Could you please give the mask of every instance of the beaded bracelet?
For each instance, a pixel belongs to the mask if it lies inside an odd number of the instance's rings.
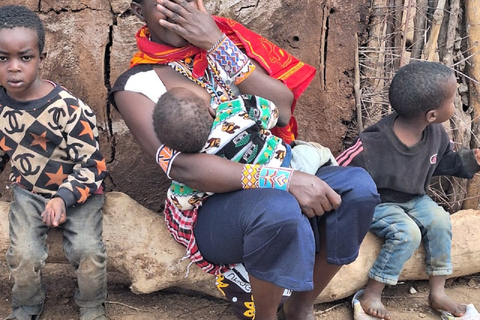
[[[236,84],[237,85],[244,81],[244,80],[252,74],[256,67],[253,63],[249,60],[245,66],[233,77],[235,85]]]
[[[173,162],[173,161],[181,152],[172,149],[162,144],[158,149],[156,153],[156,161],[164,171],[169,179],[173,179],[170,176],[170,172]]]
[[[216,47],[211,47],[214,49],[208,52],[210,58],[218,63],[221,68],[226,72],[228,77],[236,84],[239,84],[252,74],[255,69],[255,65],[250,61],[249,57],[245,54],[227,37],[222,37],[221,40]]]
[[[273,188],[281,190],[288,191],[289,189],[289,182],[294,170],[289,168],[279,167],[273,167],[254,165],[246,164],[243,169],[241,181],[243,189],[262,188]]]
[[[228,37],[223,33],[222,32],[222,36],[218,39],[216,43],[215,42],[213,46],[212,44],[212,47],[207,50],[207,54],[209,54],[217,49],[217,47]]]

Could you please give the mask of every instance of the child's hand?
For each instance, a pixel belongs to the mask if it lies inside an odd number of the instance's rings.
[[[480,165],[480,149],[478,148],[474,149],[474,151],[473,149],[474,153],[477,163],[478,164]]]
[[[52,227],[56,227],[65,222],[66,220],[66,211],[65,204],[62,198],[56,197],[50,200],[46,205],[45,210],[41,213],[42,220],[47,226]]]

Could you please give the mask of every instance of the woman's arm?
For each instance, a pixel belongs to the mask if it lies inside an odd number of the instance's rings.
[[[115,103],[122,117],[133,136],[150,158],[154,161],[156,153],[161,144],[157,138],[154,130],[152,117],[155,104],[148,98],[142,94],[129,91],[118,91],[114,93]]]
[[[210,48],[222,37],[222,33],[217,26],[215,22],[204,6],[202,0],[197,0],[198,8],[191,2],[188,3],[183,0],[157,0],[159,11],[166,16],[169,20],[160,20],[159,23],[164,27],[176,33],[184,38],[193,45],[206,50]],[[252,74],[239,84],[238,87],[243,94],[251,94],[260,96],[269,100],[275,103],[279,110],[279,119],[276,126],[282,127],[287,125],[291,117],[291,108],[294,97],[292,92],[280,81],[269,76],[266,71],[257,62],[252,60],[256,67]]]
[[[186,184],[193,188],[205,191],[218,192],[228,192],[242,189],[240,178],[241,176],[242,165],[219,157],[215,155],[201,154],[181,154],[176,157],[170,172],[170,175],[173,179]],[[115,102],[120,113],[130,131],[145,152],[155,161],[156,152],[161,144],[155,133],[153,126],[152,114],[155,104],[148,98],[142,94],[129,91],[119,91],[114,94]]]
[[[230,161],[214,155],[202,154],[180,154],[175,160],[170,175],[176,180],[181,181],[193,188],[218,193],[235,191],[243,189],[241,181],[244,165],[239,163]],[[329,186],[325,182],[314,175],[309,174],[294,170],[294,174],[290,176],[289,192],[295,196],[304,214],[309,217],[320,216],[327,212],[337,208],[341,203],[341,197]]]
[[[252,63],[255,64],[256,68],[253,73],[238,85],[238,87],[243,94],[253,94],[272,101],[277,107],[279,111],[279,118],[277,124],[278,127],[283,127],[287,125],[291,117],[291,108],[294,97],[289,88],[280,81],[269,76],[264,68],[260,64],[253,60]]]
[[[201,154],[181,154],[176,157],[170,172],[170,175],[173,179],[186,184],[191,187],[199,190],[215,192],[228,192],[242,189],[241,180],[241,175],[242,165],[219,157],[215,155]],[[157,151],[161,144],[156,135],[153,126],[152,114],[155,104],[145,96],[139,93],[127,91],[119,91],[114,94],[115,103],[125,122],[130,131],[142,148],[151,158],[153,162]]]
[[[170,172],[171,178],[200,190],[221,193],[234,191],[242,189],[241,179],[244,165],[221,158],[215,155],[201,154],[181,154],[176,157]],[[116,104],[124,120],[134,137],[145,151],[153,160],[157,150],[161,144],[154,132],[152,121],[152,114],[155,104],[142,94],[128,91],[120,91],[113,94]],[[340,196],[323,181],[315,176],[301,172],[295,171],[291,178],[289,192],[296,197],[304,213],[308,216],[319,215],[338,207],[341,202]]]

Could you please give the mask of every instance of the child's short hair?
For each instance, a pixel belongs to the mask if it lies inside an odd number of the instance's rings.
[[[446,94],[445,85],[450,79],[454,73],[452,69],[438,62],[420,61],[418,62],[412,62],[400,68],[396,73],[391,83],[389,90],[389,102],[393,109],[401,116],[405,118],[413,118],[430,110],[438,109],[446,98]]]
[[[21,27],[31,29],[36,31],[38,39],[38,45],[40,54],[43,53],[45,42],[45,33],[43,24],[41,20],[37,14],[33,11],[24,6],[12,5],[8,5],[0,7],[0,29],[10,29],[17,28]]]
[[[154,129],[159,140],[167,146],[175,150],[188,153],[197,153],[204,147],[210,133],[213,119],[209,112],[205,103],[200,97],[193,92],[185,88],[176,87],[169,90],[160,97],[154,109],[153,116],[153,123]]]

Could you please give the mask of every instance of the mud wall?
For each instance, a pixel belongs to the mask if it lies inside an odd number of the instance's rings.
[[[21,2],[38,13],[44,22],[46,30],[46,50],[48,54],[42,73],[43,77],[62,84],[92,107],[96,111],[101,138],[101,148],[107,160],[110,175],[107,181],[107,191],[123,191],[151,210],[158,211],[162,209],[165,190],[168,184],[165,176],[152,159],[147,158],[130,135],[119,113],[108,103],[107,96],[109,90],[120,73],[127,69],[130,57],[136,49],[134,35],[141,22],[129,12],[130,0],[25,0]],[[299,126],[300,139],[316,141],[332,149],[334,155],[340,151],[347,126],[354,116],[354,99],[353,82],[356,33],[363,34],[367,18],[366,0],[356,1],[340,0],[336,1],[320,0],[315,1],[271,0],[242,1],[236,0],[205,0],[205,4],[211,13],[235,19],[287,50],[305,62],[317,68],[317,74],[313,82],[298,102],[295,112]],[[2,5],[19,3],[15,0],[2,0]],[[8,192],[3,192],[0,200],[9,200]],[[1,178],[0,185],[6,184],[6,173]]]

